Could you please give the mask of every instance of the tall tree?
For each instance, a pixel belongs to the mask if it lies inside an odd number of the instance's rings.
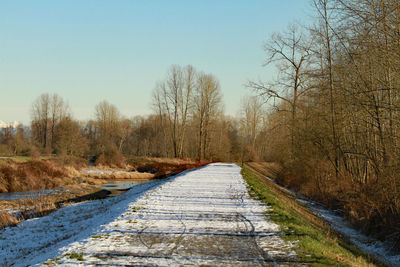
[[[217,79],[213,75],[209,74],[200,73],[198,76],[195,99],[194,101],[195,109],[195,116],[198,122],[198,156],[199,160],[207,159],[207,152],[209,137],[210,132],[213,121],[222,110],[222,104],[221,102],[222,96],[219,83]]]
[[[113,105],[106,101],[101,101],[95,108],[97,142],[97,149],[99,153],[104,153],[108,150],[113,149],[117,150],[119,146],[119,139],[121,128],[121,116],[119,111],[115,105]]]
[[[174,64],[169,70],[165,81],[158,83],[153,94],[153,107],[154,107],[162,120],[165,116],[168,122],[169,123],[164,125],[169,128],[169,134],[172,145],[173,153],[174,157],[183,157],[183,144],[184,144],[187,127],[187,121],[190,113],[192,102],[192,98],[195,81],[195,69],[191,66],[187,66],[183,68]]]
[[[32,105],[31,113],[32,121],[33,138],[41,147],[49,152],[53,152],[54,148],[54,141],[53,141],[56,137],[56,128],[60,121],[66,117],[70,116],[69,111],[69,107],[65,102],[60,96],[56,94],[51,94],[46,93],[41,95],[36,99]]]
[[[260,95],[264,97],[266,101],[273,100],[279,100],[284,102],[289,105],[291,116],[291,138],[292,146],[294,146],[295,138],[296,118],[298,106],[299,98],[306,95],[310,88],[307,83],[309,67],[311,63],[311,50],[313,39],[308,38],[304,33],[292,24],[284,34],[274,33],[265,45],[264,49],[267,54],[266,66],[274,62],[278,68],[279,72],[275,82],[271,83],[249,81],[248,86],[256,91]]]
[[[256,138],[259,133],[261,126],[263,114],[263,110],[262,106],[263,104],[260,98],[255,96],[247,96],[242,99],[241,118],[241,126],[244,130],[243,131],[248,144],[250,145],[253,151],[255,150]]]

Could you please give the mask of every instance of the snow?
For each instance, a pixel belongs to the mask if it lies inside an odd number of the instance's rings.
[[[8,123],[4,122],[5,121],[0,120],[0,129],[5,128],[14,128],[14,129],[19,127],[22,124],[16,121]]]
[[[86,202],[63,208],[45,217],[26,221],[15,227],[7,228],[1,232],[0,241],[0,265],[15,266],[40,265],[46,263],[57,264],[62,266],[87,265],[124,265],[129,264],[167,266],[174,265],[186,265],[264,266],[266,262],[287,265],[296,261],[296,254],[292,249],[293,245],[285,242],[280,238],[280,228],[266,217],[268,207],[250,198],[247,192],[246,185],[240,174],[240,168],[233,164],[211,164],[204,167],[182,173],[167,180],[152,182],[138,185],[121,195],[101,201]]]
[[[296,200],[308,208],[317,216],[327,221],[334,230],[340,233],[361,250],[375,257],[390,266],[400,266],[400,255],[391,253],[389,244],[373,239],[367,236],[355,229],[351,225],[345,218],[334,211],[327,209],[322,205],[292,191],[277,184],[282,189],[295,197]],[[276,184],[274,180],[266,176],[265,177]]]
[[[122,211],[126,209],[130,203],[142,195],[147,190],[166,182],[167,181],[156,181],[137,185],[127,192],[112,198],[80,203],[62,208],[45,217],[32,219],[22,222],[15,227],[10,227],[0,230],[0,266],[30,266],[44,261],[57,255],[58,249],[80,239],[89,237],[100,226],[108,223],[118,217]]]
[[[318,203],[312,201],[304,198],[302,198],[297,200],[302,203],[306,206],[316,215],[324,219],[325,221],[329,222],[331,227],[336,231],[347,237],[350,241],[360,249],[365,252],[374,256],[388,265],[395,266],[400,266],[400,255],[396,254],[390,253],[390,249],[387,244],[377,240],[373,239],[363,234],[359,231],[353,228],[347,220],[335,212],[327,209]]]

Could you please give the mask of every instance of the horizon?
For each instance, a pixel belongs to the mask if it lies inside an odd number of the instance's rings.
[[[174,64],[185,65],[192,65],[198,70],[215,75],[220,82],[226,115],[235,116],[242,97],[252,92],[243,86],[250,79],[264,79],[271,75],[272,69],[263,67],[264,57],[263,44],[273,32],[277,32],[286,28],[288,24],[306,18],[306,13],[309,8],[308,0],[294,1],[287,0],[278,2],[266,1],[194,1],[189,3],[180,1],[118,1],[118,3],[105,1],[34,1],[1,1],[0,6],[0,31],[4,34],[0,46],[0,89],[5,95],[0,100],[0,119],[4,121],[19,121],[25,125],[29,125],[31,104],[43,93],[56,93],[69,103],[74,119],[87,120],[93,118],[95,105],[104,99],[115,105],[127,119],[139,115],[149,115],[152,111],[150,105],[152,91],[158,81],[164,78],[169,67]]]

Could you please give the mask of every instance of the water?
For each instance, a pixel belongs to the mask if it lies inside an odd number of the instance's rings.
[[[12,201],[10,200],[31,199],[38,199],[41,197],[47,196],[53,194],[59,193],[61,189],[62,188],[57,188],[54,190],[47,190],[27,191],[23,192],[5,193],[0,193],[0,202],[1,200],[5,200]],[[114,191],[127,190],[141,183],[145,182],[147,181],[131,181],[127,182],[126,180],[122,182],[120,182],[117,180],[109,180],[115,183],[111,183],[100,185],[100,188],[105,190]]]
[[[129,182],[125,182],[113,183],[105,184],[101,186],[102,189],[111,191],[118,190],[126,190],[141,183],[141,182],[136,181],[134,181]]]
[[[5,193],[0,193],[0,200],[10,200],[29,199],[38,199],[38,198],[52,194],[56,191],[52,190],[38,190],[36,191],[27,191],[23,192]]]

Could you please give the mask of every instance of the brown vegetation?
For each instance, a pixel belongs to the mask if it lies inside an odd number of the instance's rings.
[[[72,183],[72,180],[70,179],[68,169],[59,164],[54,161],[48,160],[34,160],[26,162],[16,162],[12,160],[8,160],[0,165],[0,192],[12,192],[47,189],[52,188],[68,183]]]
[[[14,225],[18,223],[19,221],[18,219],[11,215],[6,211],[0,211],[0,229],[5,227],[8,226]]]
[[[143,173],[149,173],[154,175],[154,178],[158,179],[163,178],[170,175],[179,173],[186,170],[203,166],[206,164],[211,163],[206,161],[201,162],[197,162],[189,160],[178,159],[158,158],[142,158],[138,160],[138,158],[131,158],[131,160],[127,160],[136,172]]]
[[[113,171],[105,171],[102,173],[84,173],[83,172],[82,177],[88,178],[86,177],[97,179],[120,179],[141,180],[148,180],[154,178],[154,174],[145,172],[128,171],[122,170],[117,170],[113,169]]]
[[[400,2],[393,0],[368,1],[314,0],[313,4],[316,16],[315,25],[308,28],[291,27],[285,32],[275,34],[266,42],[267,64],[275,62],[280,72],[275,81],[248,83],[252,88],[273,105],[273,110],[268,116],[263,132],[269,146],[263,158],[280,164],[282,169],[278,176],[278,182],[323,203],[329,207],[342,210],[349,220],[366,232],[382,239],[389,238],[397,238],[397,243],[394,247],[400,248],[400,195],[399,160],[400,156],[399,119],[400,76],[398,71],[400,64],[399,47]]]

